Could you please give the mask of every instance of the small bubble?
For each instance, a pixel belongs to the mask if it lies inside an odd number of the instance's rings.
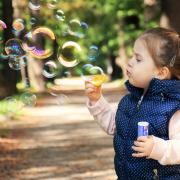
[[[59,10],[56,11],[55,15],[56,19],[60,21],[64,21],[65,20],[65,16],[63,11],[59,9]]]
[[[28,92],[26,92],[22,94],[21,93],[20,100],[24,105],[25,106],[35,106],[36,104],[37,99],[36,95]]]
[[[20,60],[18,57],[14,56],[10,56],[9,58],[9,62],[8,63],[10,68],[14,70],[20,70],[21,69]]]
[[[44,66],[42,74],[46,77],[48,78],[52,78],[56,76],[57,74],[57,66],[55,62],[53,61],[49,61],[45,63]]]
[[[94,45],[92,45],[91,47],[90,45],[88,56],[88,58],[91,62],[96,60],[99,54],[98,49],[98,47]]]
[[[13,22],[12,26],[14,31],[18,31],[17,32],[24,30],[25,27],[24,22],[22,19],[15,19]]]
[[[40,9],[41,8],[40,4],[36,3],[30,1],[28,4],[28,7],[32,10],[36,11]]]
[[[80,38],[84,38],[86,34],[88,27],[87,23],[83,22],[78,21],[80,20],[74,19],[69,22],[69,26],[68,33],[73,36]]]
[[[47,7],[50,9],[55,9],[57,5],[57,0],[48,0],[47,3]]]

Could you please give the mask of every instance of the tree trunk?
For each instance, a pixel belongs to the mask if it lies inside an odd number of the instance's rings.
[[[115,56],[111,54],[109,57],[112,69],[111,76],[111,80],[115,80],[121,78],[122,78],[122,70],[116,63],[116,57]]]
[[[4,61],[3,67],[4,66],[2,71],[0,73],[0,96],[1,98],[14,94],[16,91],[17,73],[17,72],[9,68],[8,62],[8,58],[5,63]],[[7,29],[3,32],[3,35],[4,43],[8,40],[12,38],[13,38],[12,30],[13,14],[12,0],[2,0],[2,10],[3,8],[2,14],[3,20],[6,24],[7,25]]]
[[[175,30],[180,34],[180,19],[179,21],[180,13],[180,4],[179,0],[161,0],[162,5],[162,9],[163,15],[161,19],[161,25],[165,27],[168,26],[169,26]],[[166,24],[162,23],[164,22],[166,22]],[[166,20],[164,20],[165,18],[166,16]],[[162,21],[163,19],[163,22]]]
[[[32,57],[28,56],[27,58],[28,58],[29,65],[28,69],[30,81],[31,84],[34,89],[39,92],[44,92],[45,90],[45,80],[42,74],[43,68],[43,64],[44,62],[40,60],[37,60]],[[39,10],[31,10],[30,12],[30,16],[35,18],[38,19],[39,15]],[[41,39],[36,40],[39,42],[38,46],[43,46],[43,43]],[[33,0],[31,1],[35,4],[38,4],[39,2],[39,0]]]

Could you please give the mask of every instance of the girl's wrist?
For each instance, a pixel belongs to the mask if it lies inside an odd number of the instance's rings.
[[[90,105],[93,106],[97,103],[98,100],[95,101],[93,100],[94,101],[90,100]]]
[[[98,102],[101,97],[100,95],[98,98],[91,100],[93,99],[89,99],[91,107],[92,106],[93,106]]]

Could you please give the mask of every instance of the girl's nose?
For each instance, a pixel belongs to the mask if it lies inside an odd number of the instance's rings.
[[[130,60],[129,58],[128,65],[130,67],[134,66],[133,65],[133,56]]]

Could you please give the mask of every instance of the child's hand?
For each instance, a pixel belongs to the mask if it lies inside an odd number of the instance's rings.
[[[140,136],[142,137],[138,137],[137,141],[134,141],[134,145],[136,146],[132,146],[132,148],[134,151],[138,151],[137,152],[132,154],[133,157],[146,157],[150,156],[150,154],[153,148],[154,143],[153,138],[152,136],[144,137],[146,136]]]
[[[101,86],[95,86],[89,81],[85,81],[85,93],[88,97],[91,102],[92,103],[96,103],[99,99],[101,96]]]

